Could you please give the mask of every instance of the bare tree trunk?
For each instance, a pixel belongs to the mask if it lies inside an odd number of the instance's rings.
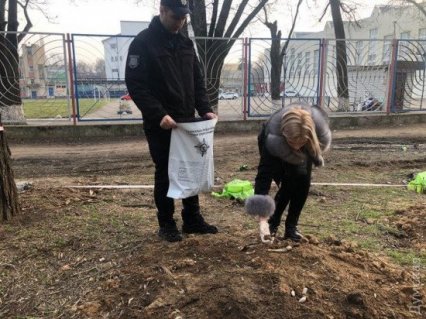
[[[221,83],[221,76],[223,64],[226,57],[235,41],[227,39],[221,40],[213,40],[197,39],[198,52],[204,53],[199,56],[201,64],[205,67],[207,89],[208,97],[214,112],[218,115],[218,94]]]
[[[280,82],[282,66],[283,62],[283,58],[280,54],[281,44],[281,31],[278,31],[277,20],[272,23],[265,21],[265,25],[269,28],[272,40],[271,43],[270,53],[271,69],[271,82],[270,84],[271,96],[273,100],[280,100]]]
[[[200,59],[205,68],[206,76],[209,81],[208,86],[208,94],[213,108],[217,113],[218,105],[218,96],[220,85],[220,78],[224,61],[232,46],[248,25],[254,18],[269,0],[259,0],[258,4],[248,10],[247,6],[250,0],[242,0],[236,9],[235,14],[231,15],[230,12],[233,0],[223,0],[221,8],[219,5],[220,0],[212,0],[210,4],[213,9],[211,17],[209,30],[207,32],[206,7],[206,0],[189,0],[190,6],[192,10],[191,17],[192,26],[196,37],[204,37],[207,35],[225,39],[214,39],[197,41],[198,46],[204,54],[200,54]],[[243,12],[248,12],[247,16],[243,16]],[[229,24],[227,19],[233,16]]]
[[[348,72],[347,67],[347,57],[344,26],[340,9],[341,5],[340,0],[329,0],[331,10],[335,34],[336,42],[336,64],[337,86],[337,91],[339,102],[338,110],[343,111],[349,110]]]
[[[0,32],[5,31],[6,29],[6,24],[7,24],[5,20],[5,12],[6,4],[7,0],[3,0],[1,1],[0,2]],[[4,35],[0,35],[1,38]]]
[[[265,14],[265,20],[267,20],[263,23],[267,26],[270,31],[271,36],[272,40],[270,52],[271,66],[271,94],[272,100],[280,100],[281,81],[281,77],[283,62],[284,57],[291,37],[293,33],[299,12],[300,6],[304,0],[299,0],[296,8],[296,12],[286,42],[281,50],[281,39],[282,33],[278,29],[276,20],[272,23],[268,22],[268,18],[266,10],[264,8]]]
[[[20,207],[18,197],[18,193],[17,188],[15,183],[14,174],[12,169],[10,165],[11,158],[11,154],[4,131],[1,121],[1,115],[0,118],[0,185],[0,207],[2,218],[2,220],[9,220],[15,215],[20,214]]]
[[[0,55],[0,72],[1,76],[0,89],[0,114],[2,114],[5,123],[23,124],[25,121],[23,114],[21,96],[20,98],[19,73],[18,37],[17,32],[19,23],[18,22],[17,9],[18,5],[17,0],[9,0],[7,29],[7,33],[5,37],[1,37],[0,42],[0,48],[5,53]]]

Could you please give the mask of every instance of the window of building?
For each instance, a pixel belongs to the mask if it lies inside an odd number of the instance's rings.
[[[305,68],[306,70],[310,70],[310,63],[311,65],[310,56],[310,52],[305,52]]]
[[[336,45],[332,45],[331,47],[330,45],[330,55],[333,61],[334,60],[336,59]]]
[[[295,71],[296,66],[295,65],[296,61],[295,60],[295,48],[291,48],[290,50],[290,54],[288,63],[289,75],[291,76]]]
[[[377,43],[378,29],[376,28],[372,28],[374,29],[370,29],[369,34],[369,41],[368,60],[368,64],[372,64],[376,63],[377,53]]]
[[[420,41],[419,51],[422,51],[418,53],[421,55],[425,55],[426,53],[426,28],[421,28],[423,29],[419,29],[419,39],[424,41]]]
[[[314,50],[313,61],[313,71],[316,73],[318,73],[319,59],[320,55],[319,54],[319,48],[318,50]]]
[[[410,39],[410,32],[401,32],[400,35],[400,39]]]
[[[410,38],[410,32],[402,32],[401,31],[400,36],[401,41],[399,41],[399,55],[402,56],[406,56],[410,55],[410,50],[411,52],[410,46],[410,42],[408,41],[403,41],[405,40],[409,40]]]
[[[419,29],[419,39],[422,40],[426,40],[426,28],[421,28],[423,29]]]
[[[115,43],[111,43],[110,46],[111,49],[117,49],[117,44]]]
[[[114,62],[114,58],[115,57],[111,56],[111,62]]]
[[[297,70],[298,76],[300,76],[303,63],[303,56],[302,52],[299,52],[297,55]]]
[[[356,44],[356,63],[357,65],[361,65],[362,63],[362,59],[364,47],[364,41],[357,41]]]
[[[32,47],[27,47],[27,53],[28,55],[32,55]]]
[[[301,67],[302,65],[302,54],[300,51],[297,55],[297,61],[298,67]]]
[[[383,48],[383,62],[389,62],[392,52],[392,41],[393,37],[392,35],[388,35],[384,37]]]
[[[38,65],[39,78],[41,79],[45,79],[45,77],[44,66],[40,64],[41,65]]]

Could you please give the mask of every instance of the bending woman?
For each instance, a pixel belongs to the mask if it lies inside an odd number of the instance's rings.
[[[276,209],[269,220],[269,226],[272,236],[276,235],[285,208],[289,205],[288,213],[285,223],[285,231],[284,238],[294,241],[300,241],[302,237],[297,228],[299,217],[306,201],[310,187],[312,166],[324,166],[323,152],[327,151],[331,144],[331,134],[326,113],[317,107],[301,103],[293,103],[274,113],[264,125],[258,137],[260,160],[258,171],[255,181],[255,194],[264,195],[268,194],[273,179],[279,188],[275,198]]]

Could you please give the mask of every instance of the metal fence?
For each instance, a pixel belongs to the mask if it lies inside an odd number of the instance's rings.
[[[318,104],[329,112],[387,112],[425,111],[426,93],[426,40],[364,40],[300,39],[280,39],[280,51],[287,41],[287,49],[281,57],[282,63],[278,78],[271,59],[271,39],[250,38],[238,39],[212,38],[194,38],[194,42],[204,71],[210,101],[217,106],[222,119],[243,119],[266,116],[287,104],[299,100]],[[26,119],[65,119],[69,121],[97,121],[140,120],[142,115],[133,102],[126,97],[127,92],[124,80],[126,57],[133,36],[114,35],[62,34],[27,33],[19,45],[19,86]],[[13,82],[17,75],[1,74],[0,106],[2,106],[5,83]],[[273,80],[279,88],[279,97],[272,98]],[[3,39],[0,43],[0,54],[4,55],[7,48]],[[343,58],[337,52],[343,47],[346,53]]]

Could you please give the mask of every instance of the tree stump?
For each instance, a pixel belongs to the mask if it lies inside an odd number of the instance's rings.
[[[0,208],[2,215],[2,220],[9,220],[15,215],[20,214],[20,207],[18,197],[18,193],[14,177],[14,174],[10,164],[11,158],[11,153],[4,130],[1,119],[1,113],[0,115]]]

